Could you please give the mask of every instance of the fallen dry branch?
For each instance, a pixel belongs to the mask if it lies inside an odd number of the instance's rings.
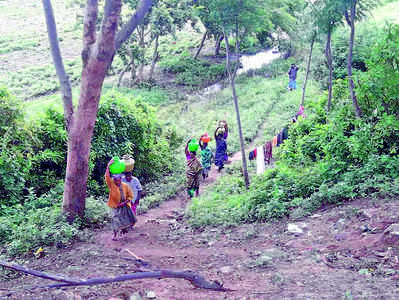
[[[42,272],[34,270],[30,270],[18,265],[12,265],[6,262],[2,261],[0,261],[0,266],[2,266],[9,269],[38,277],[55,281],[57,281],[65,283],[75,283],[79,281],[80,280],[76,280],[68,279],[55,275],[52,275]]]
[[[178,278],[187,280],[196,288],[218,291],[231,291],[230,289],[224,288],[222,284],[216,281],[209,282],[203,277],[191,271],[176,271],[166,270],[148,271],[124,275],[111,278],[96,278],[79,281],[60,277],[33,270],[29,270],[17,265],[11,265],[4,262],[0,262],[1,266],[38,277],[61,282],[61,283],[43,286],[38,286],[33,288],[57,288],[77,286],[89,286],[110,283],[141,279],[154,278],[158,279],[171,278]]]
[[[84,281],[77,282],[71,283],[66,283],[56,284],[45,286],[41,286],[41,288],[56,288],[76,286],[88,286],[132,280],[154,278],[158,279],[171,278],[177,278],[184,279],[188,281],[196,288],[206,289],[210,290],[219,291],[231,291],[230,289],[224,288],[222,284],[216,281],[210,282],[206,280],[201,276],[191,271],[181,271],[161,270],[156,271],[149,271],[130,274],[119,276],[112,278],[95,278]]]

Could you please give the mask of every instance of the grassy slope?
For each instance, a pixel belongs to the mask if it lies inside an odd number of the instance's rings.
[[[261,124],[264,124],[260,133],[257,144],[261,144],[270,139],[286,125],[290,123],[291,118],[295,113],[300,102],[302,93],[300,89],[292,92],[287,91],[286,87],[287,83],[285,74],[275,79],[253,78],[247,79],[238,85],[241,95],[240,99],[242,110],[242,121],[244,129],[244,134],[248,139],[248,141],[253,139],[257,131],[252,128],[259,128]],[[241,164],[239,163],[227,167],[226,171],[230,176],[224,176],[219,178],[214,186],[210,187],[200,198],[194,199],[188,209],[191,224],[195,226],[212,225],[224,224],[222,225],[237,224],[240,220],[244,212],[241,207],[240,193],[245,191],[244,186],[240,173]],[[320,90],[316,82],[311,81],[308,83],[307,98],[318,98],[320,95]],[[236,151],[238,150],[237,135],[234,131],[227,143]],[[254,176],[256,169],[256,165],[255,161],[249,161],[249,172],[251,176]],[[299,73],[298,86],[301,86],[303,73]],[[223,189],[222,195],[230,194],[232,196],[226,197],[220,197],[219,189]],[[274,152],[278,151],[278,148],[274,148]]]
[[[0,2],[0,84],[6,85],[16,95],[24,99],[54,91],[58,86],[55,76],[55,72],[50,54],[45,21],[40,1],[6,0]],[[53,4],[60,41],[60,45],[67,71],[71,76],[72,82],[79,79],[80,71],[81,28],[76,25],[76,19],[83,14],[83,10],[75,5],[69,5],[72,1],[54,0]]]
[[[226,170],[231,176],[225,176],[218,179],[215,185],[211,187],[199,198],[194,199],[187,210],[189,221],[194,227],[199,227],[209,225],[213,226],[222,225],[236,225],[246,217],[246,210],[241,193],[245,193],[244,184],[241,176],[240,165],[237,164],[230,167]],[[264,102],[269,106],[273,106],[272,111],[267,115],[265,131],[263,133],[264,140],[270,139],[288,120],[293,107],[300,102],[300,93],[296,92],[293,94],[284,92],[284,85],[280,82],[286,78],[285,77],[269,82],[271,85],[268,94],[276,92],[276,97],[270,97]],[[378,8],[374,11],[371,18],[365,20],[357,26],[357,31],[364,31],[375,26],[382,27],[387,21],[397,23],[399,22],[399,1],[394,1]],[[320,94],[316,84],[311,81],[307,96],[312,99],[318,99]],[[256,166],[256,162],[249,162],[250,174],[254,175]],[[348,30],[346,26],[339,29],[342,35]],[[253,83],[256,89],[258,79],[254,79]],[[301,78],[299,78],[298,87],[301,87]],[[280,101],[272,101],[277,97]],[[273,148],[278,152],[280,149]],[[260,86],[267,83],[263,82]]]

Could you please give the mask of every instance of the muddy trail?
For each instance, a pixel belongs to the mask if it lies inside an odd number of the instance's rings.
[[[184,212],[189,200],[183,192],[141,216],[134,230],[117,241],[111,241],[111,231],[109,226],[96,232],[89,242],[75,243],[71,248],[55,251],[40,259],[27,261],[25,266],[54,274],[60,274],[72,278],[110,277],[136,272],[137,266],[126,258],[133,258],[127,249],[148,262],[155,269],[191,270],[202,275],[208,280],[217,280],[233,291],[220,292],[196,289],[187,281],[180,279],[146,279],[88,287],[67,288],[56,290],[29,290],[30,286],[47,284],[46,280],[25,275],[0,283],[0,292],[11,291],[10,299],[296,299],[399,299],[399,249],[394,246],[396,241],[386,240],[383,232],[390,224],[399,222],[399,205],[393,201],[377,201],[363,200],[322,210],[305,219],[295,221],[283,220],[272,223],[245,224],[234,228],[209,228],[194,230],[186,223]],[[223,173],[212,170],[209,177],[202,186],[201,194]],[[242,157],[239,152],[229,159],[232,163]],[[286,230],[294,226],[295,230]]]
[[[111,240],[111,229],[109,225],[95,232],[89,241],[75,243],[69,248],[50,250],[43,258],[26,260],[25,267],[71,278],[107,278],[133,273],[144,267],[132,263],[133,253],[149,263],[151,269],[191,270],[203,276],[209,281],[217,280],[233,291],[219,292],[193,288],[189,282],[182,279],[145,279],[87,287],[73,287],[61,289],[30,289],[34,286],[53,283],[39,278],[15,273],[14,279],[0,282],[0,297],[11,293],[9,299],[206,299],[399,299],[399,256],[398,241],[387,238],[383,231],[394,223],[399,223],[399,202],[366,199],[320,210],[309,217],[297,220],[281,220],[271,223],[246,224],[230,228],[204,228],[196,231],[190,227],[185,216],[185,210],[190,201],[184,190],[159,206],[138,217],[138,222],[133,230],[115,242]],[[201,185],[200,194],[204,193],[226,171],[218,172],[214,167],[208,177]],[[253,148],[262,138],[266,122],[259,129],[254,141],[248,148]],[[229,163],[240,161],[242,153],[238,152],[229,158]]]

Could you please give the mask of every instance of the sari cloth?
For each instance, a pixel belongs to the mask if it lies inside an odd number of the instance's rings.
[[[114,232],[118,232],[121,230],[127,229],[133,227],[137,221],[132,210],[129,202],[121,207],[119,207],[112,209],[112,228]],[[126,201],[122,187],[120,185],[121,198],[121,202],[125,202]]]
[[[199,188],[199,178],[203,168],[196,156],[192,156],[191,158],[187,160],[187,167],[186,171],[187,183],[187,189],[190,190],[198,190]]]

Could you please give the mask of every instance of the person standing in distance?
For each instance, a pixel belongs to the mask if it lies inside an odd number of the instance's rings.
[[[291,91],[296,89],[296,83],[297,73],[299,69],[295,64],[291,64],[291,66],[288,72],[289,78],[289,82],[288,89]]]

